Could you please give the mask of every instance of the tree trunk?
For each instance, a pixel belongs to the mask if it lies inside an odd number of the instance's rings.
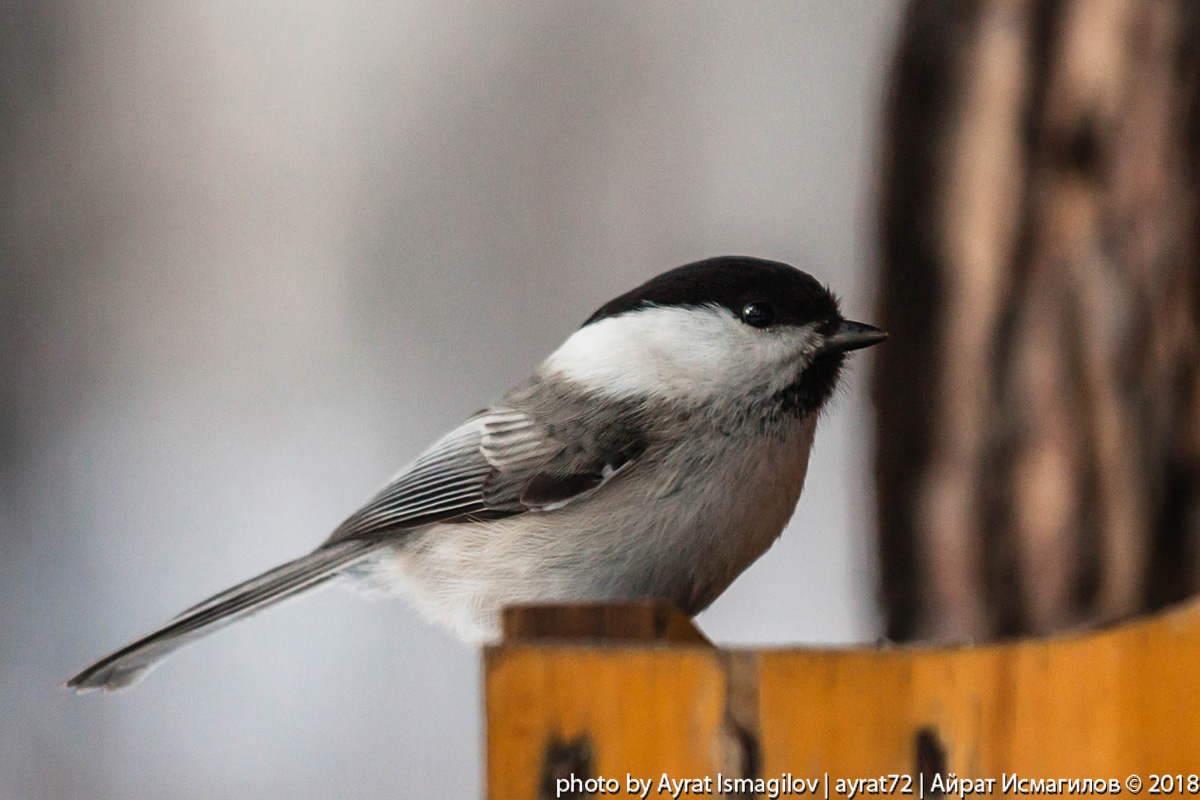
[[[878,414],[877,473],[883,607],[889,638],[983,639],[1097,623],[1162,606],[1196,590],[1200,576],[1200,295],[1198,175],[1200,3],[1184,0],[912,0],[901,34],[885,135],[881,238],[881,321],[893,338],[879,350],[872,386]]]

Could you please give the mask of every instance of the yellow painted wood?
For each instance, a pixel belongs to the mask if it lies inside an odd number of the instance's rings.
[[[1035,778],[1125,778],[1131,774],[1200,774],[1200,605],[1193,603],[1157,616],[1097,632],[982,646],[728,651],[692,644],[524,641],[489,648],[485,660],[488,797],[497,800],[554,796],[544,782],[556,745],[586,742],[584,762],[574,766],[624,783],[625,775],[691,777],[739,774],[746,767],[765,779],[783,774],[860,778],[892,773],[918,774],[918,733],[937,758],[923,766],[974,778],[1000,778],[1004,772]],[[548,635],[543,619],[537,635]]]
[[[485,655],[488,797],[533,799],[546,796],[542,789],[548,755],[556,744],[585,743],[592,755],[584,776],[618,778],[623,792],[627,773],[656,777],[663,771],[680,776],[716,774],[721,767],[726,681],[717,651],[708,647],[578,647],[545,645],[491,648]]]
[[[1136,772],[1200,773],[1200,609],[1194,604],[1151,619],[1085,635],[1026,640],[984,647],[833,651],[785,650],[764,652],[759,659],[760,738],[764,772],[808,770],[854,775],[913,771],[915,732],[928,727],[946,747],[946,769],[961,775],[988,777],[1014,771],[1047,777],[1120,777]]]

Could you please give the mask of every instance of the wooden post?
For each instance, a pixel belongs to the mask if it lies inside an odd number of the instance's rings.
[[[653,606],[521,609],[509,612],[505,628],[521,634],[485,651],[487,797],[496,800],[589,796],[579,792],[558,794],[560,779],[615,778],[624,797],[629,776],[643,780],[724,778],[830,779],[830,797],[837,796],[836,779],[907,775],[928,791],[934,775],[996,779],[995,795],[1005,774],[1024,779],[1114,779],[1122,783],[1121,795],[1133,796],[1123,782],[1136,774],[1149,792],[1151,775],[1200,775],[1200,604],[1192,603],[1143,620],[1082,634],[981,646],[821,649],[721,650],[670,625],[650,628],[646,621],[669,619],[672,614]],[[580,619],[605,619],[603,627],[624,632],[616,642],[596,638],[597,626],[578,624]],[[630,630],[673,631],[667,635],[628,636]],[[555,618],[568,621],[560,635],[549,622]],[[722,796],[715,784],[709,796]]]

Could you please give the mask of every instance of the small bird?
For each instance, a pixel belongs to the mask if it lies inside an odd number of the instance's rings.
[[[403,592],[431,620],[472,644],[497,638],[502,607],[521,603],[661,599],[692,615],[701,612],[779,537],[800,498],[819,414],[835,390],[845,353],[883,341],[884,331],[842,318],[836,297],[808,273],[782,263],[727,255],[670,270],[602,306],[525,380],[430,446],[312,552],[228,589],[185,611],[158,629],[97,661],[64,683],[76,691],[120,689],[133,683],[170,653],[211,632],[339,577],[369,588]]]

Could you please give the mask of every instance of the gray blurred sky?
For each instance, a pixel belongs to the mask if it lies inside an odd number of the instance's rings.
[[[786,3],[330,3],[26,2],[1,3],[0,271],[0,798],[408,798],[477,796],[481,769],[477,655],[427,627],[400,601],[370,602],[336,589],[293,603],[185,651],[128,694],[74,697],[55,689],[74,669],[217,590],[313,547],[393,471],[444,430],[524,375],[599,304],[667,267],[710,255],[736,252],[792,261],[833,284],[852,314],[870,319],[870,225],[879,106],[900,4],[895,0],[798,0]],[[806,491],[785,537],[700,619],[720,642],[846,642],[876,635],[862,363],[819,433]]]

